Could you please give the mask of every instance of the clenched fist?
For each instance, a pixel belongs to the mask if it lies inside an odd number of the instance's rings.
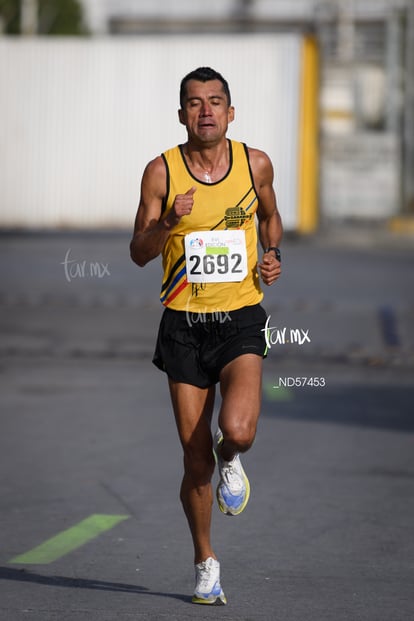
[[[181,218],[184,216],[191,214],[194,202],[193,197],[197,187],[192,187],[184,194],[180,194],[176,195],[172,208],[166,219],[171,227],[177,225]]]
[[[264,253],[263,257],[262,262],[258,264],[262,280],[268,286],[274,283],[279,277],[281,273],[281,264],[276,258],[272,251],[267,253]]]

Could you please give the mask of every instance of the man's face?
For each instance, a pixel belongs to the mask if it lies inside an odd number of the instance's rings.
[[[234,108],[228,105],[227,98],[220,80],[211,80],[206,82],[202,82],[195,80],[190,80],[186,86],[186,96],[183,104],[183,108],[179,110],[179,116],[180,122],[186,126],[189,139],[199,144],[206,145],[213,145],[218,143],[225,136],[228,125],[234,118]]]

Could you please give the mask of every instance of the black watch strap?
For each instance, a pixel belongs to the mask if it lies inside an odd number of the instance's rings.
[[[279,248],[277,247],[269,247],[265,249],[265,253],[267,253],[271,251],[274,251],[276,258],[280,263],[281,259],[281,253]]]

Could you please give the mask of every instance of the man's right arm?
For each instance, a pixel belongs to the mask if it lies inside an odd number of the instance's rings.
[[[161,220],[162,206],[166,191],[166,169],[162,157],[157,157],[148,164],[143,175],[141,185],[141,194],[135,222],[133,237],[130,244],[131,259],[140,266],[144,266],[148,262],[158,256],[161,252],[168,237],[170,228],[168,219]]]
[[[141,185],[141,196],[136,217],[133,237],[130,244],[131,259],[138,265],[142,267],[160,254],[172,230],[178,223],[183,216],[190,214],[193,206],[193,195],[196,189],[195,187],[190,188],[185,194],[180,194],[175,197],[174,202],[166,217],[161,218],[163,201],[166,197],[166,187],[167,171],[162,157],[157,157],[148,164],[144,172]]]

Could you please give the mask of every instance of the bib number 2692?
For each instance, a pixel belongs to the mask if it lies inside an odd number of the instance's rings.
[[[185,246],[187,277],[188,282],[198,283],[219,282],[238,282],[244,279],[247,274],[247,257],[244,231],[240,230],[232,231],[203,231],[190,233],[185,238]]]

